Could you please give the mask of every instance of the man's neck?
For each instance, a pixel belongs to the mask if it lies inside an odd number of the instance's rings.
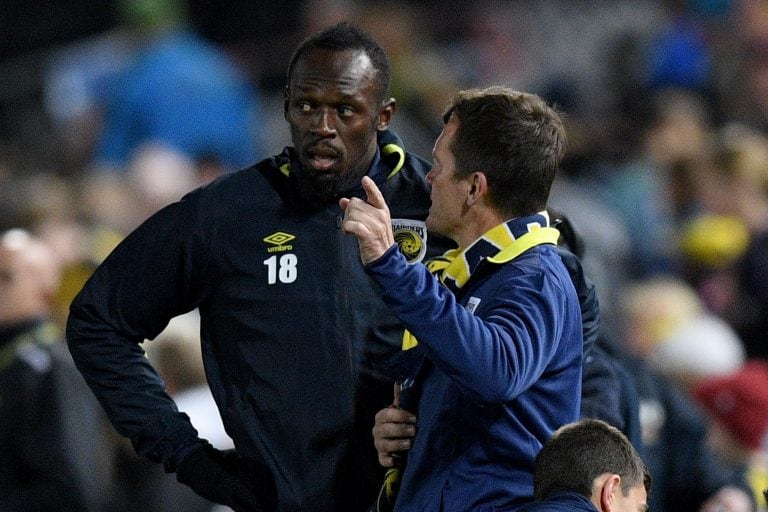
[[[506,220],[497,212],[489,208],[473,208],[467,212],[458,233],[451,237],[456,242],[460,248],[467,248],[479,238],[488,231]]]

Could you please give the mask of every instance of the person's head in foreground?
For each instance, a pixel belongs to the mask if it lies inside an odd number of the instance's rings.
[[[537,501],[547,499],[560,492],[575,492],[588,498],[599,512],[644,512],[648,511],[647,498],[650,491],[651,479],[645,464],[626,436],[617,429],[602,421],[587,419],[568,424],[558,429],[544,446],[536,458],[534,473],[534,496]]]

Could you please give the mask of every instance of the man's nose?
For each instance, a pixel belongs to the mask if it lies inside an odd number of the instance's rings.
[[[334,113],[331,109],[321,108],[317,112],[313,119],[312,131],[318,135],[325,137],[331,136],[335,134],[335,124]]]

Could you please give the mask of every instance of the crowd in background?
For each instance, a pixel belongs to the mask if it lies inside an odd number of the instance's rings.
[[[598,289],[604,342],[676,388],[694,412],[710,419],[709,445],[726,468],[744,468],[754,487],[768,487],[768,338],[768,3],[758,0],[472,1],[369,2],[364,0],[300,1],[261,6],[261,18],[236,1],[210,4],[144,0],[115,2],[107,20],[87,35],[25,51],[19,46],[0,68],[12,72],[18,62],[29,65],[29,75],[15,90],[4,81],[0,94],[0,232],[21,227],[41,238],[55,251],[63,268],[54,317],[63,328],[69,302],[92,270],[124,236],[157,209],[221,175],[280,151],[289,141],[283,117],[284,70],[291,50],[304,35],[344,18],[366,28],[388,52],[393,66],[392,95],[399,101],[394,126],[410,150],[427,157],[442,126],[441,113],[456,89],[497,84],[540,94],[566,115],[569,152],[553,190],[551,206],[566,215],[583,239],[585,269]],[[639,402],[640,438],[652,446],[668,418],[663,407],[641,395]]]

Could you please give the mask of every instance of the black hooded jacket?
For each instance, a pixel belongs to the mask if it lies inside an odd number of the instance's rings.
[[[161,210],[128,236],[101,265],[72,304],[66,336],[74,359],[120,433],[131,439],[138,453],[165,465],[169,471],[202,442],[187,418],[166,394],[160,377],[147,362],[139,343],[160,333],[172,317],[199,307],[203,355],[208,380],[227,430],[241,455],[262,461],[273,475],[278,496],[278,510],[360,510],[373,501],[382,475],[370,435],[375,412],[392,402],[392,386],[379,372],[378,363],[385,355],[400,349],[402,329],[380,299],[378,290],[362,268],[356,238],[341,231],[343,213],[337,202],[321,204],[300,196],[296,176],[297,162],[290,147],[280,154],[213,182]],[[430,236],[430,253],[425,253],[425,219],[429,209],[428,163],[403,151],[400,141],[392,132],[379,133],[379,153],[369,173],[387,199],[400,248],[415,261],[448,250],[446,240]],[[344,195],[365,196],[360,186]]]

